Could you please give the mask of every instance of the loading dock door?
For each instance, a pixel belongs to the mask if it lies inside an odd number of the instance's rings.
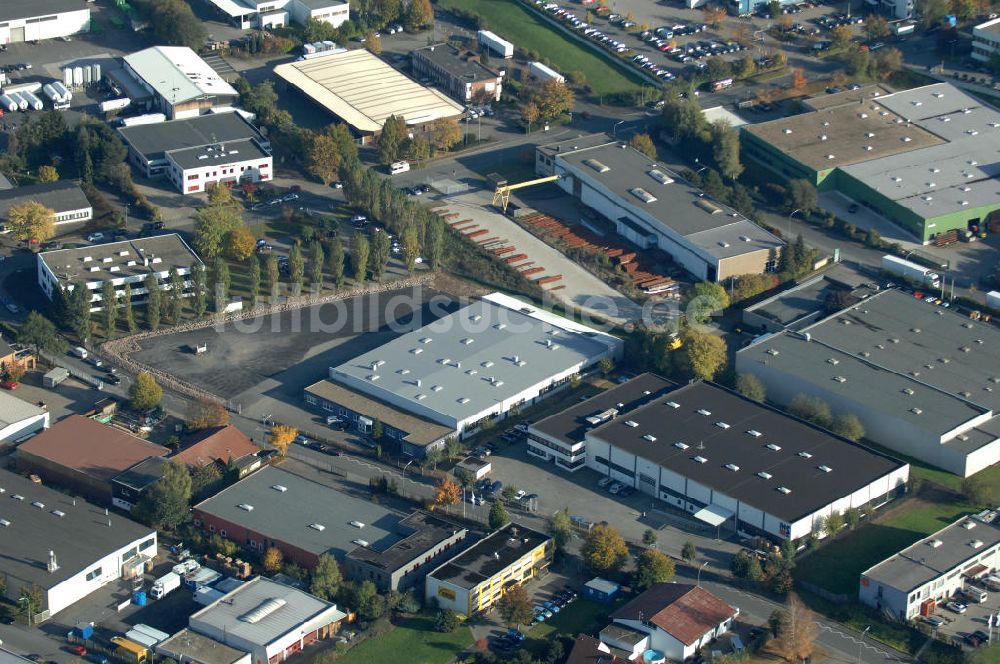
[[[17,27],[11,28],[10,35],[10,41],[13,43],[25,42],[25,29],[22,25],[22,27]]]

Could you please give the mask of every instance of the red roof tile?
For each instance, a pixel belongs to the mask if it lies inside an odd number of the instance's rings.
[[[576,640],[564,664],[627,664],[628,660],[614,655],[609,647],[597,639],[586,635],[579,635]]]
[[[195,467],[202,467],[217,460],[224,463],[257,453],[260,449],[245,435],[233,425],[229,425],[205,430],[197,433],[183,442],[186,447],[171,458],[174,460]]]
[[[703,588],[687,584],[665,583],[654,585],[611,615],[611,619],[642,620],[658,627],[686,645],[691,645],[725,621],[737,615],[737,610]]]

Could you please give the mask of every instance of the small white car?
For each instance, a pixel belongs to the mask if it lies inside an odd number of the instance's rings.
[[[86,238],[86,240],[93,243],[95,242],[99,242],[104,240],[104,234],[99,232],[89,234]]]
[[[967,606],[960,602],[955,601],[951,601],[946,604],[946,608],[958,614],[964,614],[967,610]]]

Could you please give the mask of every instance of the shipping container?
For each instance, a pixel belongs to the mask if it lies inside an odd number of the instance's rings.
[[[565,78],[557,72],[540,62],[529,62],[529,73],[541,81],[556,80],[560,82],[564,82]]]
[[[492,32],[487,30],[479,30],[477,34],[478,42],[481,46],[485,46],[494,54],[504,58],[512,58],[514,54],[514,45],[498,36]]]

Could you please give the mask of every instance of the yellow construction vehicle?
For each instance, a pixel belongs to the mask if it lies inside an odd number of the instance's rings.
[[[509,203],[510,197],[510,193],[515,190],[555,181],[561,179],[562,175],[554,175],[513,184],[508,184],[507,181],[491,174],[490,179],[495,182],[496,187],[493,196],[492,205],[499,208],[505,213]]]

